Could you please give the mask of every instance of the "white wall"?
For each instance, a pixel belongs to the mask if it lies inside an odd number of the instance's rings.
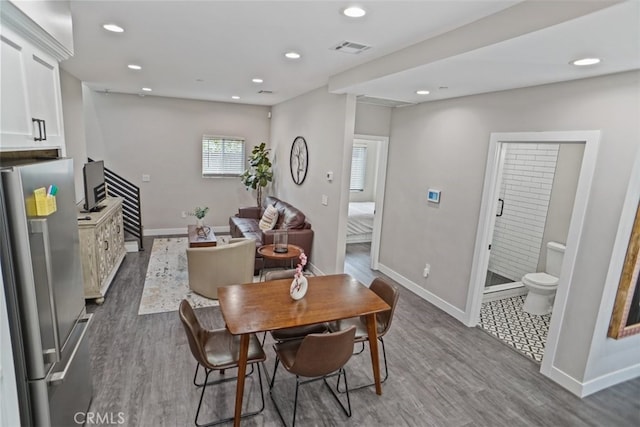
[[[326,274],[343,271],[346,228],[346,218],[351,152],[354,133],[355,101],[353,96],[328,94],[326,86],[277,105],[272,108],[271,141],[275,156],[274,168],[275,195],[300,209],[307,217],[314,231],[314,238],[311,262],[316,269]],[[303,136],[307,142],[309,155],[308,175],[301,186],[294,184],[290,176],[289,163],[291,144],[296,136]],[[325,179],[327,170],[335,172],[333,182],[329,182]],[[322,195],[328,196],[328,206],[321,205]]]
[[[640,135],[640,72],[629,72],[610,76],[422,104],[393,110],[389,158],[380,263],[459,310],[463,310],[466,304],[489,138],[491,132],[600,129],[603,136],[590,195],[589,208],[577,251],[576,269],[571,282],[554,364],[556,368],[577,381],[583,381],[598,314],[618,222]],[[593,371],[603,375],[637,363],[637,339],[614,343],[605,342],[602,348],[615,350],[615,355],[599,363]],[[441,204],[429,205],[426,200],[427,187],[442,189]],[[431,274],[427,280],[421,274],[425,262],[431,262]]]
[[[389,136],[391,122],[392,108],[388,107],[362,103],[356,103],[355,130],[355,134],[362,135]]]
[[[206,224],[216,227],[228,227],[228,218],[237,212],[238,207],[256,205],[255,194],[246,190],[239,178],[201,178],[201,144],[202,134],[245,137],[248,155],[252,147],[262,142],[269,142],[270,121],[267,117],[269,107],[229,103],[222,103],[169,98],[93,92],[85,89],[85,120],[88,156],[98,160],[103,159],[106,166],[141,188],[143,220],[145,231],[183,229],[186,233],[186,226],[196,222],[193,217],[181,218],[181,211],[189,211],[198,206],[207,206],[211,208],[205,219]],[[151,182],[142,182],[142,174],[150,174]]]
[[[585,148],[585,143],[564,143],[560,145],[549,206],[538,264],[537,271],[544,271],[546,264],[546,246],[549,241],[566,243],[577,189],[578,180]]]
[[[73,158],[75,191],[75,199],[77,205],[84,197],[84,193],[82,168],[87,159],[85,132],[83,98],[81,81],[65,71],[61,69],[60,73],[62,104],[64,123],[64,131],[67,157]]]

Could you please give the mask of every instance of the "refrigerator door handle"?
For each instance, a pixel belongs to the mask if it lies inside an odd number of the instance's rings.
[[[77,325],[84,323],[83,329],[80,336],[77,340],[74,347],[72,352],[63,370],[59,372],[56,372],[50,375],[48,382],[51,385],[58,385],[64,382],[70,367],[74,361],[78,350],[81,345],[82,344],[90,322],[94,314],[86,314],[78,320]]]
[[[57,318],[56,305],[54,297],[52,279],[51,256],[47,218],[29,219],[31,233],[38,233],[42,234],[46,274],[46,283],[48,291],[49,301],[51,312],[53,329],[54,349],[43,349],[45,363],[54,363],[60,361],[61,353],[61,347],[58,329],[55,325],[58,324]]]

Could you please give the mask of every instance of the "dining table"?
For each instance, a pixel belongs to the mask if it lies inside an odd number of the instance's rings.
[[[367,324],[368,337],[376,394],[382,395],[377,337],[376,313],[390,310],[390,306],[366,286],[348,274],[329,275],[308,277],[308,289],[306,294],[301,300],[293,300],[290,295],[291,279],[285,279],[220,287],[218,293],[220,308],[227,328],[231,334],[240,336],[240,342],[234,418],[234,426],[240,426],[249,341],[251,334],[317,323],[328,322],[354,317],[365,316]]]

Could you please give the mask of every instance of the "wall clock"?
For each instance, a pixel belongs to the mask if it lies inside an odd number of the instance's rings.
[[[308,151],[306,142],[304,138],[299,136],[294,139],[291,149],[290,158],[290,169],[292,178],[295,184],[300,185],[303,183],[306,177],[308,168]]]

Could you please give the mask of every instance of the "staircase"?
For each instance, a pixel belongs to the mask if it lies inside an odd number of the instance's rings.
[[[132,183],[109,169],[105,167],[104,170],[108,196],[123,198],[123,223],[125,234],[125,247],[132,237],[137,245],[139,251],[144,251],[143,240],[143,231],[140,201],[140,189]],[[95,160],[88,158],[89,163]]]

